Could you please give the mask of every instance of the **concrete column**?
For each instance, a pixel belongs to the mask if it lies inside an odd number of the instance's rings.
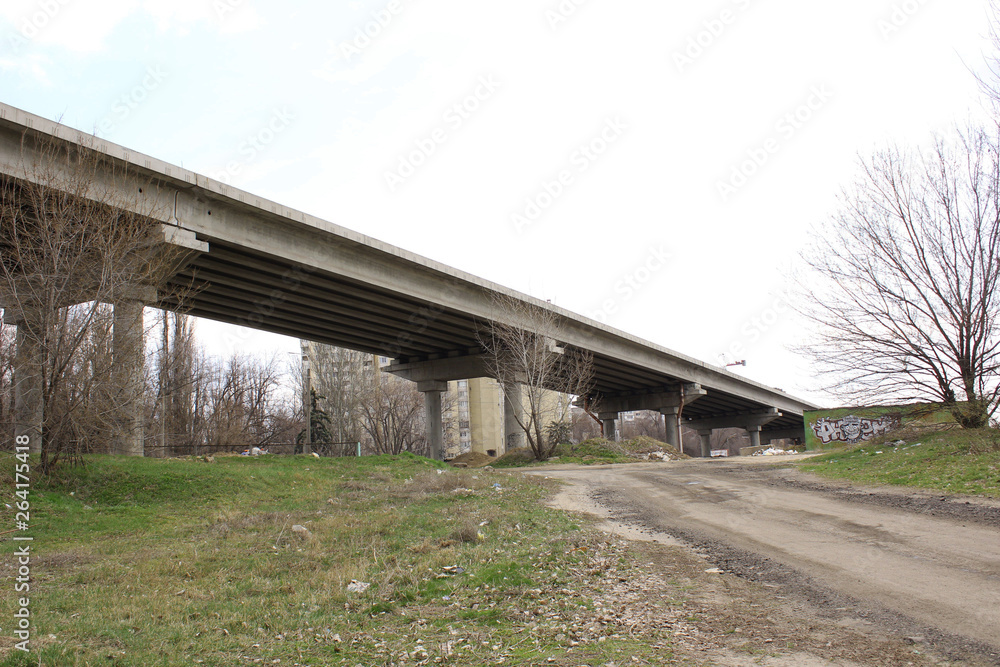
[[[430,458],[437,460],[443,460],[444,446],[444,428],[442,414],[442,394],[448,390],[448,382],[440,382],[430,381],[417,383],[418,391],[424,394],[425,408],[425,422],[426,436],[430,450]]]
[[[753,426],[747,428],[748,433],[750,438],[750,447],[761,447],[761,426]]]
[[[13,321],[17,327],[15,336],[16,348],[14,363],[14,400],[15,438],[24,436],[28,438],[29,451],[36,454],[41,452],[44,416],[43,361],[40,347],[36,335],[28,332],[29,325],[23,319],[17,320],[10,318],[8,322]]]
[[[524,416],[521,389],[521,385],[517,383],[504,384],[504,428],[506,452],[525,447],[525,433],[518,421],[519,417],[523,422]]]
[[[113,339],[113,358],[116,388],[119,396],[117,431],[114,438],[112,453],[120,455],[144,456],[143,411],[142,399],[144,380],[144,340],[143,303],[135,300],[124,300],[114,304]]]
[[[665,425],[665,435],[667,444],[676,448],[678,452],[683,452],[677,417],[679,409],[678,407],[663,408],[659,411],[664,415]]]
[[[604,429],[604,437],[609,440],[618,441],[618,436],[616,427],[619,416],[619,413],[615,412],[610,412],[608,413],[599,413],[598,417],[602,421]]]
[[[699,430],[698,433],[701,439],[701,456],[705,458],[711,458],[711,440],[712,430]]]

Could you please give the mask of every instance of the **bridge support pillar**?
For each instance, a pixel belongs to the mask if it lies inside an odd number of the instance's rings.
[[[508,383],[503,386],[504,400],[504,430],[505,438],[504,443],[506,452],[525,447],[525,434],[520,422],[523,422],[524,416],[521,388],[519,383]]]
[[[698,431],[701,441],[701,457],[706,458],[711,458],[711,440],[712,430],[710,429]]]
[[[15,438],[27,438],[30,453],[36,454],[41,453],[44,416],[43,367],[42,353],[38,342],[40,332],[31,330],[33,325],[38,328],[39,323],[30,321],[22,314],[14,314],[12,309],[5,309],[5,315],[8,323],[13,323],[16,327],[15,342],[16,346],[14,362],[14,400]]]
[[[678,420],[679,407],[669,407],[659,410],[664,417],[665,429],[665,440],[667,444],[677,449],[679,453],[683,453]]]
[[[750,447],[761,447],[761,426],[751,426],[747,428],[750,440]]]
[[[619,413],[615,412],[603,412],[598,415],[603,425],[604,438],[613,441],[618,441],[617,423],[619,418]]]
[[[426,381],[417,383],[417,390],[424,394],[425,406],[425,422],[426,436],[430,451],[430,458],[437,460],[443,460],[444,446],[444,429],[442,413],[442,394],[448,390],[448,383],[443,381]]]
[[[144,341],[143,302],[136,300],[122,300],[114,303],[113,336],[113,356],[115,387],[118,393],[117,416],[117,431],[114,435],[112,452],[119,455],[144,456],[143,409],[142,397],[144,381]]]

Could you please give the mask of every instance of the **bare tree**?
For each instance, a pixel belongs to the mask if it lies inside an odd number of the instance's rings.
[[[885,404],[928,399],[948,403],[958,421],[966,427],[985,427],[997,409],[1000,386],[997,376],[1000,352],[997,324],[1000,272],[1000,172],[997,136],[986,130],[974,128],[937,139],[929,150],[886,149],[863,161],[858,181],[842,195],[840,210],[803,255],[811,271],[799,281],[804,296],[799,309],[818,326],[818,335],[804,347],[828,374],[827,388],[850,402],[864,404]]]
[[[160,344],[157,356],[155,386],[146,391],[148,396],[155,398],[148,407],[150,431],[158,443],[155,447],[147,448],[166,456],[194,452],[203,438],[203,432],[199,427],[195,399],[198,388],[203,379],[200,374],[205,365],[196,346],[192,319],[187,315],[162,311],[158,327]]]
[[[281,384],[281,373],[276,359],[259,359],[238,353],[211,369],[207,376],[209,384],[206,412],[205,443],[213,447],[259,446],[288,441],[287,420],[281,418],[282,412],[288,409],[279,396]]]
[[[404,451],[426,456],[430,454],[424,431],[423,398],[413,383],[398,377],[383,373],[375,368],[372,380],[368,385],[360,405],[362,419],[361,423],[375,452],[381,454],[398,454]]]
[[[14,425],[13,407],[14,381],[14,360],[15,350],[14,333],[12,327],[5,326],[0,321],[0,433],[8,433],[13,431]]]
[[[361,405],[371,383],[372,355],[327,345],[311,344],[311,382],[317,393],[322,396],[321,405],[330,418],[330,430],[332,435],[339,442],[362,442],[366,438],[361,422]]]
[[[0,299],[8,321],[17,320],[19,345],[23,344],[41,371],[35,387],[45,414],[39,437],[43,472],[56,463],[62,453],[80,451],[66,429],[71,413],[83,407],[64,386],[98,325],[106,304],[136,299],[136,292],[161,283],[162,273],[176,261],[176,254],[164,245],[162,227],[142,193],[149,183],[126,166],[86,148],[67,148],[54,140],[39,139],[27,132],[22,140],[24,158],[18,166],[18,177],[0,181]],[[91,391],[126,411],[138,400],[142,387],[122,378],[141,377],[142,368],[124,369],[120,363],[116,373],[101,367],[103,375],[91,377]],[[140,349],[128,364],[143,360]],[[110,432],[104,431],[100,439],[107,440]]]
[[[576,396],[587,394],[592,390],[593,356],[589,352],[560,345],[560,331],[558,315],[554,311],[501,294],[493,295],[493,316],[479,337],[484,350],[488,370],[502,385],[505,401],[522,401],[523,412],[515,410],[514,414],[536,459],[541,460],[548,458],[554,449],[546,437],[544,430],[562,404],[553,400],[552,392]],[[522,386],[519,396],[510,394],[511,386]]]

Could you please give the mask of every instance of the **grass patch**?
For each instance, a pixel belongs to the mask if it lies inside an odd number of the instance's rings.
[[[647,460],[644,456],[654,452],[666,452],[672,459],[680,458],[675,450],[668,445],[654,439],[642,436],[638,438],[617,442],[599,438],[590,439],[575,445],[569,444],[561,444],[557,446],[552,456],[559,459],[553,463],[566,463],[588,465],[600,465],[630,463]],[[491,465],[496,468],[528,467],[546,465],[550,461],[537,461],[528,447],[509,452],[495,461]]]
[[[32,491],[32,655],[23,656],[9,632],[0,633],[0,666],[85,665],[134,666],[280,664],[284,665],[467,664],[542,664],[555,655],[559,664],[641,660],[640,664],[655,664],[668,645],[667,630],[632,637],[627,627],[595,622],[572,629],[595,608],[594,599],[606,581],[630,576],[631,560],[619,555],[617,571],[593,565],[607,559],[604,537],[580,528],[567,514],[546,508],[547,481],[481,470],[457,470],[413,456],[332,459],[305,457],[218,457],[213,461],[91,457],[81,468],[66,468],[49,480],[34,480]],[[2,457],[5,493],[12,494],[14,459]],[[9,619],[14,603],[10,594],[3,596]],[[348,590],[356,581],[370,585],[362,591]],[[2,567],[12,568],[9,552]]]
[[[845,479],[864,484],[908,486],[954,493],[1000,497],[1000,431],[993,429],[978,430],[955,430],[932,432],[918,436],[910,435],[903,441],[898,440],[899,435],[891,434],[866,443],[815,457],[800,465],[805,470],[828,477]]]

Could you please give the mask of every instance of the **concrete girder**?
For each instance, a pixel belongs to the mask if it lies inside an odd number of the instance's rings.
[[[781,430],[762,430],[760,437],[762,444],[769,444],[775,440],[784,439],[788,439],[797,440],[801,442],[805,441],[805,429],[783,429]]]
[[[614,412],[629,412],[645,410],[652,411],[658,411],[669,408],[676,408],[690,403],[708,394],[698,383],[691,383],[683,385],[680,391],[670,391],[633,395],[609,396],[605,395],[600,398],[600,407],[603,411]]]
[[[777,408],[772,408],[766,411],[752,412],[736,415],[731,415],[695,420],[690,420],[683,422],[683,426],[699,431],[728,428],[740,428],[749,429],[753,427],[761,427],[783,416]]]
[[[485,358],[479,355],[470,356],[447,357],[439,359],[401,364],[393,364],[386,367],[385,371],[414,382],[445,381],[443,382],[491,376]]]

